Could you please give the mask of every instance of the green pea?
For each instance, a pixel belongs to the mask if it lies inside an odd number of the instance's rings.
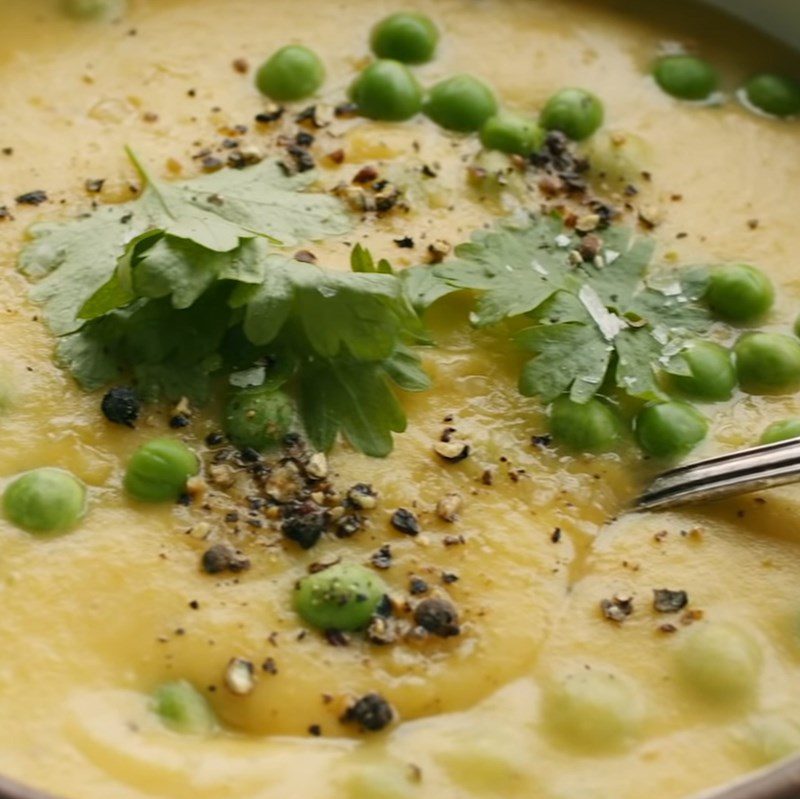
[[[559,398],[553,403],[550,413],[550,429],[555,439],[573,450],[584,452],[595,452],[609,450],[619,438],[620,429],[617,417],[609,406],[597,399],[591,399],[585,403],[578,403],[565,396]]]
[[[185,489],[188,478],[197,473],[199,468],[197,456],[188,447],[178,440],[169,438],[158,438],[150,441],[138,448],[129,461],[124,479],[124,487],[128,494],[138,500],[146,502],[158,502],[176,500]]]
[[[656,82],[667,93],[679,99],[699,101],[706,99],[716,90],[718,83],[718,77],[715,71],[707,61],[698,57],[686,55],[669,55],[659,59],[654,66],[653,72]]]
[[[237,446],[263,450],[278,445],[291,429],[294,421],[294,414],[292,402],[282,391],[261,387],[243,389],[234,393],[227,403],[224,414],[224,427],[227,434]]]
[[[15,525],[31,533],[47,533],[63,531],[73,526],[84,516],[86,509],[86,489],[83,483],[68,471],[50,467],[43,467],[24,473],[13,480],[6,489],[3,496],[3,506],[6,517]]]
[[[404,64],[394,60],[379,60],[370,65],[360,73],[350,87],[350,96],[362,115],[372,119],[390,121],[401,121],[411,118],[422,109],[422,89],[414,76]]]
[[[126,4],[125,0],[63,0],[62,5],[64,12],[69,16],[78,19],[97,19],[106,18],[123,13],[125,9]]]
[[[764,315],[772,306],[774,299],[774,288],[769,278],[759,269],[747,264],[734,263],[714,268],[711,273],[705,299],[711,310],[727,321],[742,323],[754,320]]]
[[[788,117],[800,114],[800,83],[785,76],[768,73],[763,73],[753,77],[744,85],[744,93],[747,100],[754,107],[768,114],[778,117]]]
[[[308,48],[300,45],[288,45],[273,53],[268,60],[263,63],[256,73],[255,82],[260,92],[274,100],[280,102],[299,100],[314,94],[323,84],[325,77],[325,68],[318,56]]]
[[[763,445],[796,438],[800,438],[800,418],[789,418],[772,423],[765,429],[760,438],[759,443]]]
[[[388,588],[375,573],[360,565],[342,563],[305,577],[296,584],[294,592],[294,608],[307,623],[324,630],[352,631],[365,628],[382,602]]]
[[[425,114],[437,124],[446,129],[459,132],[478,131],[490,117],[497,113],[498,107],[494,94],[488,86],[470,75],[462,74],[441,81],[432,88],[424,107]]]
[[[742,334],[734,348],[739,381],[743,390],[751,394],[785,394],[795,392],[800,386],[800,342],[795,338],[784,334],[760,332]]]
[[[174,731],[186,734],[206,734],[214,731],[217,726],[217,721],[214,713],[206,699],[192,684],[184,679],[163,684],[156,689],[153,695],[155,711],[166,725]]]
[[[638,696],[632,685],[615,674],[595,669],[571,673],[546,687],[543,702],[544,721],[547,728],[575,748],[605,751],[619,749],[636,736],[642,721],[642,711]]]
[[[568,88],[560,91],[550,98],[542,110],[539,121],[540,125],[547,130],[559,130],[571,139],[578,141],[586,139],[600,128],[604,119],[604,110],[601,101],[593,94],[585,90],[577,88]]]
[[[764,765],[781,760],[800,751],[800,726],[795,718],[787,718],[779,712],[777,713],[760,715],[751,720],[747,727],[745,740],[749,745],[758,765]]]
[[[372,50],[378,58],[391,59],[404,63],[415,64],[425,63],[432,59],[439,39],[439,32],[430,18],[422,14],[410,12],[399,12],[390,15],[376,24],[372,30],[370,41]]]
[[[509,112],[502,112],[487,119],[480,131],[480,139],[483,146],[489,150],[495,150],[506,153],[528,156],[540,148],[543,143],[545,134],[535,121],[526,118]]]
[[[685,366],[690,374],[670,373],[670,382],[678,390],[684,394],[698,399],[710,401],[722,401],[730,398],[736,385],[736,372],[730,351],[721,345],[708,341],[696,340],[690,343],[677,357]]]
[[[748,633],[733,625],[724,623],[708,623],[688,631],[676,654],[678,674],[684,683],[699,695],[711,701],[721,702],[743,699],[755,693],[762,664],[760,648]]]
[[[672,457],[685,454],[706,437],[708,425],[704,417],[691,405],[676,401],[668,401],[647,406],[637,416],[635,422],[635,435],[640,446],[646,453],[659,457]]]

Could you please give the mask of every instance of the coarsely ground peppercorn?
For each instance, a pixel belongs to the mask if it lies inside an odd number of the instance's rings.
[[[326,527],[327,517],[326,511],[311,501],[294,506],[289,506],[284,512],[284,520],[281,527],[282,532],[285,537],[297,543],[304,549],[309,549],[317,543]]]
[[[346,514],[339,519],[336,525],[335,534],[338,538],[348,538],[354,535],[363,527],[363,520],[358,514]]]
[[[688,603],[688,595],[686,591],[681,590],[659,589],[654,589],[654,609],[660,613],[669,613],[676,612],[685,608]]]
[[[201,560],[202,569],[209,574],[217,574],[226,571],[237,573],[250,568],[250,560],[241,552],[228,544],[214,544],[203,554]]]
[[[110,422],[127,426],[133,428],[140,413],[140,402],[136,391],[129,387],[122,386],[111,388],[104,396],[101,402],[101,411]]]
[[[379,731],[391,724],[394,719],[394,712],[389,702],[377,693],[368,693],[359,699],[349,707],[341,718],[342,723],[356,723],[363,729],[369,731]]]
[[[405,508],[398,508],[392,515],[390,522],[393,528],[399,532],[411,536],[417,536],[420,532],[420,528],[418,520],[414,513]]]
[[[43,190],[34,190],[20,195],[15,198],[18,204],[29,205],[39,205],[47,201],[48,197],[46,192]]]
[[[621,623],[632,614],[634,610],[632,597],[625,595],[616,595],[611,599],[602,599],[600,603],[600,608],[604,617],[614,622]]]
[[[392,554],[390,545],[387,544],[380,547],[380,549],[373,554],[370,559],[373,566],[378,569],[384,570],[390,568],[392,563]]]
[[[460,628],[457,610],[451,601],[441,598],[429,598],[419,603],[414,611],[414,621],[420,627],[434,635],[445,638],[460,635]]]

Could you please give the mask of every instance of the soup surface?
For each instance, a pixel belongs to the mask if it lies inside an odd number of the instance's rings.
[[[400,188],[401,208],[357,213],[348,233],[301,244],[329,268],[346,270],[356,242],[399,269],[429,261],[507,213],[553,201],[540,173],[504,158],[499,182],[476,137],[446,133],[422,116],[397,124],[341,115],[319,127],[295,119],[309,102],[290,104],[282,118],[265,122],[273,107],[253,86],[253,71],[274,49],[292,42],[311,46],[328,68],[318,107],[346,102],[346,86],[367,62],[370,26],[398,7],[390,1],[135,0],[105,21],[70,19],[54,2],[5,0],[0,9],[0,259],[2,401],[0,475],[7,482],[24,470],[50,465],[70,470],[89,486],[89,513],[64,536],[36,536],[0,521],[0,773],[65,797],[169,797],[458,798],[630,799],[679,799],[800,750],[799,493],[788,488],[681,511],[633,514],[625,510],[648,478],[668,464],[643,458],[629,442],[601,455],[575,455],[549,443],[546,404],[517,392],[521,356],[504,333],[463,324],[473,300],[461,292],[442,300],[425,315],[435,345],[419,349],[434,388],[401,398],[409,423],[386,458],[371,458],[341,440],[328,455],[329,480],[338,492],[367,483],[378,496],[357,535],[327,536],[307,551],[284,538],[258,503],[247,505],[246,463],[236,462],[233,488],[216,472],[218,405],[148,404],[133,430],[106,421],[99,411],[101,393],[86,392],[53,360],[54,339],[16,266],[30,224],[74,217],[93,205],[132,200],[142,180],[124,153],[127,144],[157,179],[190,179],[236,152],[284,153],[286,137],[310,131],[317,189],[374,182],[366,167]],[[794,243],[800,206],[800,138],[797,123],[760,116],[737,101],[733,89],[757,70],[798,71],[797,59],[750,30],[689,5],[561,0],[411,0],[404,5],[430,14],[443,33],[437,57],[415,71],[426,87],[454,73],[472,72],[491,85],[508,108],[533,115],[558,88],[581,85],[603,99],[606,125],[579,148],[589,157],[592,194],[621,210],[621,221],[655,240],[657,263],[688,265],[738,261],[757,264],[776,283],[776,303],[758,328],[789,333],[800,303]],[[406,634],[382,646],[355,634],[315,632],[292,609],[296,581],[339,560],[366,564],[384,579],[398,615],[409,614],[424,597],[444,599],[459,610],[458,636]],[[121,491],[125,465],[137,446],[159,435],[181,439],[202,455],[207,483],[188,504],[138,504]],[[755,443],[768,423],[800,413],[797,395],[762,396],[739,393],[728,402],[699,406],[711,428],[693,458]],[[676,101],[650,78],[651,62],[677,43],[695,49],[717,65],[726,95],[711,105]],[[152,707],[157,686],[186,679],[208,700],[219,723],[211,733],[184,735],[164,725]],[[371,733],[346,720],[354,699],[375,692],[392,706],[393,724]],[[235,546],[250,568],[211,574],[198,566],[211,545]],[[468,458],[444,461],[435,444],[468,443]],[[47,192],[39,205],[14,200],[34,190]],[[231,664],[245,664],[241,691]]]

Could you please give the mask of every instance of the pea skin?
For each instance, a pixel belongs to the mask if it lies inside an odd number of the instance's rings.
[[[312,95],[321,87],[325,79],[325,68],[318,56],[308,48],[300,45],[288,45],[275,52],[259,69],[256,74],[256,85],[259,90],[271,99],[280,102],[300,100]]]
[[[185,489],[187,480],[198,472],[199,464],[197,457],[186,445],[176,439],[158,438],[144,444],[133,455],[129,461],[124,479],[124,488],[132,498],[145,502],[154,502],[175,501]]]
[[[659,59],[654,66],[653,73],[656,82],[664,92],[678,99],[693,101],[699,101],[706,100],[716,89],[718,85],[718,77],[715,71],[708,62],[701,58],[688,55],[669,55]]]
[[[380,605],[388,589],[381,579],[370,570],[360,565],[342,563],[305,577],[296,584],[294,591],[294,607],[303,620],[315,627],[324,630],[351,631],[365,629]]]
[[[384,59],[375,62],[369,66],[355,79],[350,88],[350,96],[362,115],[376,120],[389,121],[404,121],[416,115],[422,109],[422,89],[417,80],[407,67],[399,61]]]
[[[542,110],[539,121],[540,126],[548,130],[558,130],[574,141],[581,141],[588,138],[600,128],[604,120],[604,109],[602,103],[594,94],[579,88],[568,88],[562,90],[551,97]]]
[[[68,471],[50,467],[43,467],[25,473],[14,479],[5,490],[3,497],[3,507],[6,518],[17,526],[31,533],[45,534],[64,531],[75,525],[86,513],[86,489],[83,483]]]
[[[370,39],[371,49],[378,58],[390,59],[409,64],[419,64],[428,62],[433,58],[439,39],[439,32],[430,18],[422,14],[407,12],[398,12],[383,19],[373,27]]]
[[[424,107],[425,114],[434,122],[445,129],[465,133],[479,130],[491,116],[497,113],[498,104],[493,92],[487,85],[472,76],[464,74],[449,78],[433,86]]]

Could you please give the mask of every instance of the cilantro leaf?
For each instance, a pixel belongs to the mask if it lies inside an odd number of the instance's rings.
[[[473,320],[478,328],[495,324],[506,318],[534,311],[557,291],[572,285],[567,249],[558,243],[562,234],[561,223],[547,216],[524,228],[509,228],[495,232],[478,234],[472,242],[460,245],[455,250],[456,260],[444,263],[433,268],[432,272],[437,281],[451,288],[462,289],[474,289],[482,291]],[[427,296],[436,296],[428,291]]]
[[[449,284],[435,275],[430,266],[413,266],[402,270],[398,273],[409,301],[416,310],[421,313],[441,298],[459,290],[458,286]]]
[[[642,399],[651,400],[662,398],[663,394],[656,381],[655,371],[659,364],[665,344],[658,341],[649,327],[625,329],[619,333],[614,342],[617,354],[615,373],[615,381],[617,386],[628,395]]]
[[[300,375],[299,406],[306,430],[312,442],[319,448],[330,449],[340,428],[354,447],[371,456],[384,457],[392,450],[392,432],[403,432],[406,427],[406,417],[378,364],[344,360],[335,363],[321,359],[312,359]]]
[[[113,285],[105,290],[122,305],[122,287],[114,282],[119,260],[142,233],[152,238],[161,233],[193,243],[206,251],[207,255],[237,250],[243,240],[262,237],[288,246],[346,232],[352,222],[339,200],[328,195],[304,191],[314,180],[313,171],[290,177],[283,173],[278,163],[269,159],[243,170],[224,170],[183,182],[161,182],[148,175],[132,153],[128,153],[147,183],[139,199],[125,204],[103,206],[76,219],[33,226],[30,231],[32,241],[20,254],[19,267],[24,274],[39,281],[30,294],[33,300],[44,305],[44,317],[55,334],[60,335],[75,331],[82,325],[81,310],[94,316],[97,309],[84,307],[107,282]]]
[[[400,344],[392,355],[382,362],[382,368],[395,384],[406,391],[415,392],[425,391],[432,387],[431,379],[423,369],[420,359],[410,347]]]
[[[348,354],[360,360],[374,361],[389,357],[394,352],[399,337],[405,332],[410,333],[419,329],[418,318],[406,299],[400,282],[394,275],[338,272],[275,255],[269,257],[263,282],[256,287],[238,286],[230,300],[234,307],[246,306],[244,329],[248,339],[259,345],[267,344],[277,336],[288,320],[292,320],[317,355],[327,358]]]
[[[635,236],[630,228],[616,226],[605,229],[602,234],[603,245],[598,266],[593,263],[586,263],[580,266],[580,270],[585,274],[587,282],[597,293],[607,307],[619,310],[623,310],[628,308],[635,293],[641,284],[653,255],[656,243],[649,237]]]
[[[244,170],[222,170],[190,181],[170,182],[157,180],[149,175],[133,153],[129,151],[130,158],[146,182],[146,188],[139,202],[139,213],[147,216],[147,227],[160,229],[173,237],[187,239],[211,251],[226,252],[237,247],[240,239],[263,236],[288,246],[325,234],[346,232],[349,224],[341,202],[326,195],[301,192],[313,183],[315,176],[310,170],[293,176],[287,175],[276,160],[266,160]]]
[[[261,239],[246,239],[233,250],[223,253],[207,250],[194,242],[165,235],[146,251],[133,271],[133,280],[136,295],[155,299],[169,296],[174,307],[180,309],[189,307],[211,286],[218,280],[231,280],[248,284],[259,284],[263,278],[266,246]]]
[[[571,322],[539,325],[521,331],[516,337],[517,344],[524,349],[536,353],[536,357],[526,363],[522,371],[519,382],[520,392],[526,396],[539,396],[543,402],[550,402],[562,394],[568,394],[577,402],[586,402],[598,391],[604,379],[614,348],[593,325]]]
[[[697,303],[707,284],[707,271],[698,268],[681,275],[647,273],[656,246],[653,240],[620,225],[603,230],[595,247],[584,250],[583,240],[554,217],[532,218],[525,227],[503,227],[493,232],[477,234],[470,243],[456,247],[455,260],[433,267],[416,267],[418,271],[406,280],[410,301],[424,308],[452,290],[471,289],[479,295],[472,321],[478,327],[492,325],[508,318],[529,316],[536,324],[516,334],[516,344],[536,355],[524,365],[519,381],[520,391],[548,402],[565,393],[578,402],[586,402],[602,387],[608,385],[609,372],[619,391],[644,400],[663,396],[656,377],[684,337],[704,331],[710,324],[709,312]]]

